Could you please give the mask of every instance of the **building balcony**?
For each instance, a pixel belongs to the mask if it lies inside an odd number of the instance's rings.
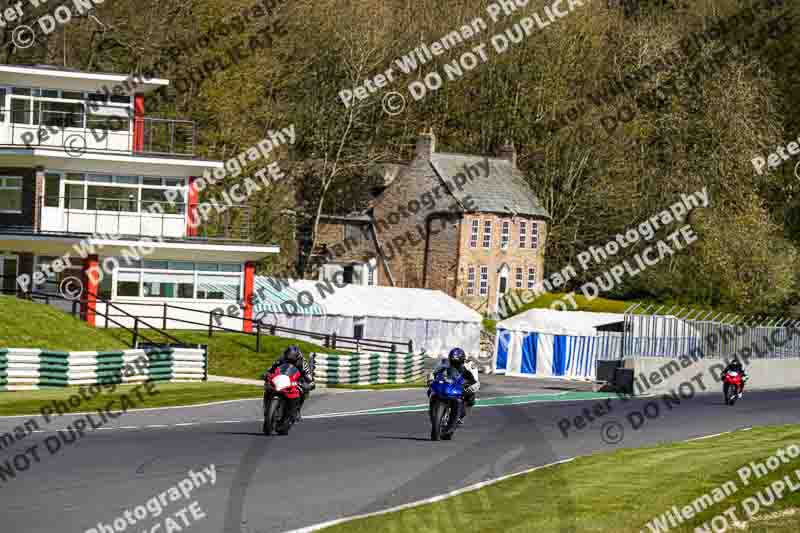
[[[194,157],[196,132],[194,121],[166,119],[153,117],[131,116],[131,108],[104,106],[102,115],[85,112],[77,113],[41,110],[37,113],[21,111],[8,113],[9,121],[3,121],[0,109],[0,147],[61,149],[75,158],[90,153],[109,153],[130,155]]]
[[[41,214],[39,228],[29,227],[0,227],[0,233],[36,233],[56,235],[107,236],[126,239],[147,237],[174,240],[224,241],[252,242],[253,238],[252,218],[254,210],[249,206],[231,206],[221,213],[214,212],[207,220],[199,221],[197,206],[174,202],[162,202],[146,200],[95,197],[51,197],[42,198]]]

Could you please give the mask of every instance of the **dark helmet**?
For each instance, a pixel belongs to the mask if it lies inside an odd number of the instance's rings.
[[[461,369],[464,365],[466,359],[466,355],[464,351],[460,348],[456,347],[451,350],[448,355],[448,359],[450,366],[457,369]]]
[[[302,353],[299,348],[295,345],[291,345],[286,348],[283,354],[283,359],[288,362],[296,366],[298,365],[302,358]]]

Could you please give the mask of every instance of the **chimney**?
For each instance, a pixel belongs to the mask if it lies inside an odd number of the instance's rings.
[[[498,150],[497,154],[499,158],[504,159],[510,162],[513,167],[516,167],[516,158],[517,154],[513,144],[507,139],[506,139],[503,144]]]
[[[417,138],[416,151],[416,157],[429,160],[431,155],[435,152],[436,146],[436,139],[431,127],[428,132],[421,132]]]

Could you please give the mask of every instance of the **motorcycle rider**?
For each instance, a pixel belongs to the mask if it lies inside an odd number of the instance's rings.
[[[741,389],[738,394],[738,398],[742,397],[744,387],[746,382],[749,378],[743,366],[739,360],[735,356],[732,360],[723,370],[721,375],[724,376],[729,372],[735,372],[739,373],[742,377],[742,384]]]
[[[313,376],[313,370],[297,345],[291,345],[286,348],[281,357],[277,359],[269,369],[268,368],[261,378],[265,380],[268,375],[283,364],[291,364],[300,370],[302,378],[298,381],[301,394],[299,399],[294,400],[287,400],[289,403],[289,415],[296,421],[301,421],[301,410],[305,400],[309,393],[315,388],[315,384]]]
[[[458,420],[457,424],[462,425],[463,421],[467,414],[467,410],[472,408],[475,404],[476,400],[476,394],[480,387],[477,375],[477,370],[468,368],[465,364],[466,360],[466,354],[461,348],[455,347],[449,353],[447,359],[443,359],[439,364],[428,376],[427,382],[429,386],[438,372],[444,369],[453,368],[459,372],[464,379],[464,393]]]

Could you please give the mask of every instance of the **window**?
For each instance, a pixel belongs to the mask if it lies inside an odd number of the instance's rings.
[[[40,271],[45,275],[46,283],[51,284],[51,285],[58,282],[58,276],[52,268],[54,261],[60,258],[47,256],[35,256],[36,265],[35,270]],[[49,268],[41,268],[45,266]]]
[[[17,255],[4,252],[0,249],[0,289],[3,289],[11,294],[15,293],[18,289],[16,286],[16,276],[18,275],[19,271],[18,267],[19,259]]]
[[[119,108],[107,106],[98,106],[96,107],[90,106],[87,111],[86,122],[87,127],[98,132],[110,131],[114,132],[121,131],[128,132],[130,128],[130,123],[125,108]]]
[[[84,107],[83,103],[43,101],[40,104],[41,124],[47,126],[52,126],[58,128],[83,128],[84,124]]]
[[[107,273],[102,276],[102,279],[100,280],[98,294],[100,298],[108,300],[112,299],[113,275]]]
[[[488,294],[488,266],[480,266],[480,295],[484,296]]]
[[[527,234],[527,221],[520,221],[519,234],[519,248],[526,248]]]
[[[491,246],[492,221],[488,220],[484,222],[483,243],[483,248],[490,248]]]
[[[535,250],[538,248],[539,242],[539,227],[538,223],[533,222],[531,225],[531,248]]]
[[[50,207],[59,207],[61,174],[55,174],[47,173],[45,176],[45,206]]]
[[[15,87],[11,91],[10,105],[12,122],[19,124],[34,125],[40,124],[56,128],[94,128],[128,132],[130,128],[130,118],[133,114],[131,95],[112,96],[108,100],[104,94],[64,90]],[[5,101],[6,88],[0,94],[0,108]],[[5,119],[0,112],[0,121]]]
[[[467,295],[474,295],[475,291],[475,266],[469,266],[468,268],[467,287],[466,291]]]
[[[344,233],[345,237],[344,239],[346,243],[355,243],[353,244],[361,243],[365,238],[365,234],[361,227],[354,224],[345,224],[344,229]]]
[[[34,124],[38,124],[38,113],[36,114],[32,113],[32,105],[30,99],[11,98],[11,122],[17,124],[22,124],[27,125]]]
[[[117,259],[121,269],[114,273],[116,284],[116,293],[118,297],[134,297],[215,300],[239,300],[241,292],[241,264],[213,263],[196,263],[188,261],[142,260],[140,264],[136,262],[129,263],[124,257]]]
[[[196,267],[198,271],[211,272],[241,272],[242,267],[241,264],[230,264],[224,263],[220,264],[216,263],[197,263]]]
[[[160,205],[163,209],[165,214],[182,214],[185,210],[185,190],[178,191],[177,195],[164,189],[150,189],[142,188],[141,193],[142,202],[141,209],[144,212],[160,212],[155,205]]]
[[[509,244],[510,236],[510,221],[504,221],[502,225],[501,240],[501,249],[507,249]]]
[[[190,299],[194,297],[194,273],[185,274],[171,273],[157,273],[143,272],[143,296],[148,297],[171,298],[188,298]]]
[[[65,201],[65,208],[70,209],[85,209],[85,186],[80,184],[71,184],[67,183],[65,189],[66,196]]]
[[[347,284],[353,284],[354,278],[355,269],[354,265],[346,265],[343,269],[342,283]]]
[[[0,212],[11,213],[22,213],[22,177],[16,176],[0,176]]]
[[[58,175],[65,182],[65,193],[64,208],[73,209],[121,212],[161,213],[161,209],[167,215],[183,215],[186,211],[186,180],[182,178],[169,178],[122,175],[88,174],[71,173],[59,174],[53,173],[51,178],[55,184]],[[52,195],[48,192],[48,201],[55,202],[56,195]],[[161,208],[155,207],[158,203]]]
[[[523,268],[521,267],[517,267],[516,270],[516,285],[515,285],[517,289],[523,289],[524,279],[523,272]]]
[[[479,224],[480,224],[479,220],[475,219],[476,220],[472,220],[471,234],[470,241],[470,245],[469,243],[470,248],[476,248],[477,246],[479,230]]]
[[[120,271],[117,275],[117,296],[126,297],[140,297],[140,272],[126,272]]]
[[[90,210],[105,211],[138,212],[138,190],[133,188],[121,187],[112,187],[89,185],[87,188],[87,205],[86,209]]]
[[[529,267],[528,272],[528,289],[533,289],[535,285],[536,281],[536,268],[534,267]]]
[[[5,122],[6,102],[6,98],[7,90],[4,88],[0,88],[0,122]]]
[[[228,276],[203,274],[198,276],[197,299],[236,300],[238,300],[240,292],[240,276]]]

